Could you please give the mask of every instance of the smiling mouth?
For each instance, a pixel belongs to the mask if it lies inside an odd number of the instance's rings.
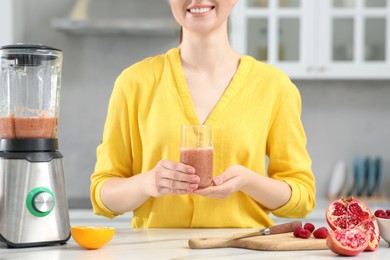
[[[191,8],[187,10],[189,13],[194,14],[201,14],[209,12],[213,9],[215,8],[213,7],[204,7],[200,8]]]

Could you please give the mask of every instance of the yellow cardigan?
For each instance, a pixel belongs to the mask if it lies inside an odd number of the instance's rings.
[[[242,56],[238,69],[232,81],[205,123],[213,126],[214,164],[214,176],[221,174],[230,165],[242,165],[260,174],[284,181],[289,184],[293,194],[286,204],[272,212],[276,217],[303,218],[315,207],[315,182],[311,167],[311,160],[306,150],[306,136],[300,119],[301,101],[299,92],[286,75],[273,67],[247,56]],[[129,177],[151,170],[161,158],[179,162],[180,134],[180,125],[185,124],[200,124],[187,87],[180,60],[180,49],[175,48],[159,56],[148,58],[133,65],[123,71],[116,81],[110,101],[102,142],[97,149],[97,160],[94,173],[91,177],[91,200],[95,214],[111,218],[123,213],[110,211],[101,201],[100,192],[103,182],[112,177]],[[168,195],[158,198],[151,197],[135,210],[131,225],[134,228],[169,227],[261,227],[273,225],[273,221],[268,215],[270,211],[242,192],[237,192],[222,200],[194,195]]]

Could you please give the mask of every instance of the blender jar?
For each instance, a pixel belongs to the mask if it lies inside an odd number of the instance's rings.
[[[57,139],[57,134],[61,82],[62,58],[62,51],[48,46],[32,44],[17,44],[4,46],[0,48],[1,67],[0,74],[0,139],[27,139],[34,138]]]

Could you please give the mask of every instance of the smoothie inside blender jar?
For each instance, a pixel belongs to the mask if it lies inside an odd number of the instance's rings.
[[[1,82],[0,113],[0,138],[5,139],[40,138],[57,138],[58,112],[59,88],[60,77],[59,68],[59,60],[61,57],[55,49],[42,51],[38,48],[30,51],[28,51],[29,46],[22,45],[19,47],[2,50],[1,55]]]

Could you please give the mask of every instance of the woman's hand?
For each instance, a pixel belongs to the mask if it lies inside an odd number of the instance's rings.
[[[195,173],[195,169],[188,165],[182,163],[165,160],[160,160],[157,164],[152,170],[146,173],[148,176],[145,183],[146,191],[150,196],[156,197],[160,197],[169,194],[186,194],[191,193],[198,188],[198,186],[200,179]]]
[[[152,196],[155,197],[160,197],[169,194],[185,194],[190,193],[198,188],[198,184],[200,179],[195,173],[195,169],[191,166],[176,162],[165,160],[163,160],[158,162],[156,166],[151,170],[128,178],[114,177],[105,181],[101,189],[100,195],[103,203],[113,212],[124,212],[133,211],[141,205]]]
[[[291,187],[284,181],[271,178],[257,173],[249,169],[239,165],[235,165],[228,168],[220,175],[213,179],[215,185],[204,189],[198,189],[192,193],[208,197],[218,198],[222,199],[227,197],[233,193],[239,191],[243,192],[256,201],[271,210],[278,208],[287,203],[291,196]]]
[[[213,179],[214,186],[208,187],[209,188],[200,189],[193,191],[193,194],[222,199],[227,197],[233,193],[239,191],[241,191],[244,186],[249,182],[251,173],[245,167],[238,165],[234,165],[226,169],[225,172]]]

